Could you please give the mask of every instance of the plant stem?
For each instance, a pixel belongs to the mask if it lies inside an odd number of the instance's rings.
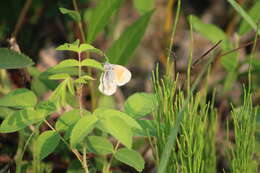
[[[58,132],[47,120],[44,120],[44,122],[49,126],[47,127],[51,127],[49,128],[54,131],[58,134],[60,138],[69,149],[74,153],[78,160],[82,163],[82,157],[79,152],[75,149],[71,148],[69,144],[67,142]]]
[[[83,117],[83,110],[82,112],[83,108],[82,110],[83,105],[82,100],[82,86],[83,88],[82,84],[79,84],[78,91],[78,100],[79,104],[80,116]],[[81,74],[82,68],[81,70],[81,65],[79,65],[78,68],[78,78],[82,77],[81,76]],[[80,63],[81,61],[81,52],[78,53],[78,59]]]
[[[20,173],[21,171],[21,164],[23,156],[22,149],[22,148],[24,145],[24,136],[20,130],[19,134],[18,149],[17,147],[16,160],[15,158],[16,162],[16,173]]]
[[[251,75],[252,76],[251,72],[252,68],[252,60],[256,49],[256,45],[257,43],[258,37],[257,33],[259,29],[259,25],[257,25],[257,30],[255,35],[253,47],[251,51],[249,66],[249,68],[248,72],[249,70],[248,75],[248,81],[249,85],[248,83],[249,89],[250,93],[251,91],[252,79]]]
[[[113,158],[114,155],[112,155],[104,171],[104,173],[109,173],[109,171]],[[114,149],[113,154],[116,152],[119,146],[120,142],[118,140]]]
[[[34,129],[26,141],[23,147],[23,144],[22,144],[23,148],[22,150],[21,148],[21,153],[20,153],[18,157],[17,155],[16,164],[16,173],[20,173],[21,171],[21,166],[23,157],[27,147],[31,139],[35,133],[35,131]],[[19,141],[21,140],[19,140],[18,149],[20,145],[20,143],[22,143],[24,143]],[[21,133],[23,132],[19,132],[19,134],[20,138],[22,134]]]
[[[193,32],[192,19],[192,15],[190,18],[190,23],[189,21],[190,25],[190,48],[189,57],[188,64],[187,79],[187,83],[188,81],[187,87],[187,91],[188,95],[192,94],[190,93],[191,81],[191,68],[193,56],[193,42],[194,44],[193,36]]]
[[[90,82],[89,84],[91,99],[92,110],[93,110],[96,108],[96,104],[97,100],[96,102],[97,99],[95,93],[95,87],[93,82]],[[79,30],[80,30],[80,38],[82,41],[82,42],[86,43],[86,40],[84,31],[82,21],[78,22],[77,22]],[[72,0],[74,9],[79,13],[79,10],[77,5],[76,0]],[[87,74],[91,76],[92,72],[91,68],[88,68],[87,72],[89,73]],[[89,54],[88,52],[86,57],[89,58]]]
[[[25,16],[32,2],[32,0],[26,0],[26,1],[21,12],[19,16],[19,18],[15,26],[15,28],[12,34],[12,37],[16,37],[24,21]]]
[[[39,135],[39,127],[37,127],[34,129],[35,133],[35,138],[33,138],[33,143],[32,148],[33,148],[32,152],[33,158],[32,166],[33,172],[40,172],[40,162],[37,156],[35,151],[36,147],[36,142],[37,138]]]
[[[83,146],[83,167],[85,171],[85,173],[89,173],[88,169],[87,160],[87,156],[86,158],[87,154],[86,148],[87,147]]]
[[[82,95],[82,86],[83,88],[82,84],[79,84],[78,92],[79,108],[80,112],[80,116],[83,117],[83,110]],[[88,171],[87,158],[87,154],[86,147],[83,145],[82,144],[83,148],[83,158],[81,163],[83,168],[84,168],[85,173],[86,173],[90,172]],[[81,70],[81,65],[79,65],[78,68],[79,68],[78,71],[78,78],[82,77],[81,76],[82,68]],[[78,53],[78,59],[80,63],[81,61],[81,52]]]
[[[77,22],[80,32],[80,34],[82,42],[86,43],[84,42],[86,42],[85,35],[83,29],[83,25],[81,21],[79,22]],[[73,6],[75,10],[79,13],[79,10],[77,5],[76,0],[72,0]]]

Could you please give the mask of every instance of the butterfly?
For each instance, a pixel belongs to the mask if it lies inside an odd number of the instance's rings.
[[[131,73],[128,69],[123,66],[114,64],[111,64],[107,62],[104,65],[104,73],[101,75],[99,88],[100,92],[106,95],[112,95],[116,92],[117,86],[121,86],[124,85],[130,81],[131,77]]]

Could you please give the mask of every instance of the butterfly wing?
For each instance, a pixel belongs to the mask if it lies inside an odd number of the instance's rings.
[[[115,76],[113,71],[109,71],[105,72],[101,77],[100,80],[100,84],[98,88],[99,88],[100,92],[102,92],[104,94],[109,96],[115,93],[116,91],[117,85],[115,81],[115,77],[113,76]]]
[[[113,64],[113,70],[115,74],[115,81],[118,86],[121,86],[129,82],[131,78],[131,72],[126,68],[124,66],[118,65]]]

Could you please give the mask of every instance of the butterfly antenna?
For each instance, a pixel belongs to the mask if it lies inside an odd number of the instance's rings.
[[[106,60],[106,62],[109,62],[109,58],[107,57],[105,53],[103,53],[103,55]]]

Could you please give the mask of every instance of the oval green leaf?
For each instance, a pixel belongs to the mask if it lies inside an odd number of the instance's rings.
[[[0,118],[4,119],[6,117],[9,115],[10,115],[14,113],[14,110],[6,107],[0,107]]]
[[[68,14],[74,21],[79,22],[81,21],[81,17],[79,13],[80,12],[74,11],[76,10],[71,10],[64,8],[60,7],[62,8],[59,8],[60,12],[63,14]]]
[[[94,78],[88,75],[84,75],[84,76],[79,77],[83,79],[86,80],[96,80]]]
[[[80,110],[78,109],[74,109],[74,110],[67,112],[66,112],[59,117],[55,125],[55,129],[58,131],[65,131],[70,127],[75,124],[76,124],[76,123],[80,118]],[[83,114],[84,116],[88,116],[92,114],[91,113],[85,110],[84,109]]]
[[[156,109],[157,105],[158,105],[157,102],[156,98],[154,94],[144,93],[135,93],[129,97],[125,103],[125,112],[129,115],[136,119],[139,118],[143,117],[147,115]]]
[[[12,107],[16,108],[20,108],[33,107],[35,106],[37,102],[37,98],[35,94],[31,91],[27,89],[23,88],[19,89],[17,89],[12,91],[6,95],[4,97],[0,98],[0,106]]]
[[[123,144],[129,148],[131,148],[132,144],[132,141],[133,133],[130,126],[129,126],[121,116],[116,116],[118,115],[112,114],[108,109],[108,111],[105,109],[99,109],[94,112],[95,113],[93,114],[98,116],[100,120],[98,126],[101,130],[105,132],[110,134]],[[115,110],[114,113],[116,112]]]
[[[137,9],[140,14],[143,14],[153,9],[155,4],[155,0],[133,0],[134,7]]]
[[[50,130],[43,132],[37,139],[35,144],[35,148],[36,156],[41,160],[48,156],[49,154],[53,152],[58,145],[60,141],[60,138],[58,133],[54,131]]]
[[[85,116],[78,121],[73,128],[71,134],[70,139],[70,143],[73,149],[74,148],[75,148],[77,144],[79,144],[84,138],[85,137],[92,131],[96,124],[98,120],[96,116],[92,115],[88,116]]]
[[[68,43],[64,43],[64,44],[57,47],[56,50],[63,51],[69,51],[78,52],[76,53],[81,52],[77,49],[79,49],[78,46],[79,45],[76,45]]]
[[[102,55],[104,54],[102,51],[89,44],[84,43],[80,45],[79,48],[79,52],[92,52]]]
[[[46,112],[46,114],[48,114],[52,113],[56,111],[56,107],[55,103],[51,102],[53,101],[46,100],[48,101],[42,101],[36,105],[36,109],[38,110],[42,110]]]
[[[43,111],[27,110],[19,110],[21,111],[17,111],[10,115],[5,118],[0,127],[0,133],[9,133],[17,131],[35,123],[37,123],[41,121],[45,118],[45,115]]]
[[[133,150],[125,148],[122,148],[117,151],[116,152],[114,155],[116,159],[134,168],[139,172],[141,172],[144,168],[144,164],[145,164],[144,160],[141,155],[137,152]]]
[[[21,53],[19,53],[15,51],[5,48],[0,48],[0,69],[14,69],[27,67],[33,65],[34,63],[29,57]]]
[[[85,59],[81,62],[81,66],[86,66],[96,68],[103,71],[104,69],[102,64],[97,61],[93,59]]]
[[[88,151],[92,152],[93,153],[101,155],[105,155],[109,154],[113,152],[113,146],[111,142],[104,137],[98,136],[89,136],[87,139],[87,145]]]
[[[49,76],[49,79],[54,80],[58,80],[70,78],[70,75],[66,73],[59,73],[57,74],[56,74]]]
[[[118,111],[113,109],[104,108],[100,108],[96,110],[95,110],[94,114],[98,116],[101,119],[116,117],[117,117],[121,119],[125,121],[124,122],[128,125],[127,126],[131,128],[132,131],[138,131],[142,130],[142,128],[136,120],[131,117],[127,114],[123,112]]]
[[[226,40],[227,38],[227,37],[224,31],[217,26],[213,24],[205,23],[199,18],[193,15],[190,15],[189,18],[191,20],[189,20],[192,24],[192,25],[196,31],[200,33],[203,36],[209,40],[215,43],[219,41],[220,40]]]
[[[66,59],[68,60],[64,60],[62,61],[58,64],[53,67],[55,69],[63,68],[68,67],[80,66],[78,65],[81,63],[78,63],[80,62],[74,59]]]

